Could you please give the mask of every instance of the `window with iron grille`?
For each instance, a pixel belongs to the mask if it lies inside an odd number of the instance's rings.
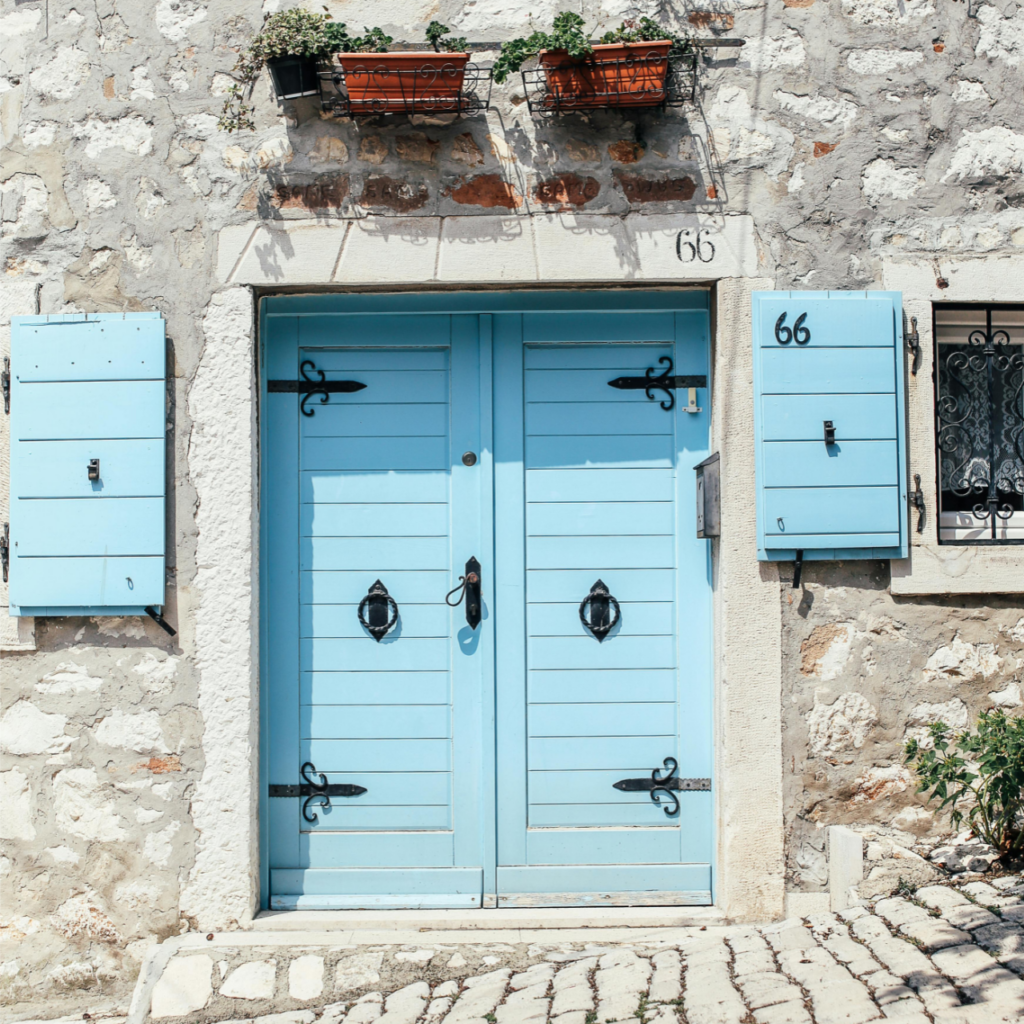
[[[1024,305],[941,305],[934,308],[937,455],[939,487],[939,543],[976,544],[1024,544]]]

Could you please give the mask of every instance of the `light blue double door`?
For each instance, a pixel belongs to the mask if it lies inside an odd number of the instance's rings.
[[[700,411],[686,411],[690,391],[609,386],[617,378],[708,374],[707,297],[702,293],[535,294],[270,298],[263,303],[263,807],[265,903],[273,908],[709,903],[712,885],[710,556],[695,534],[694,465],[707,455],[709,392],[696,390]],[[452,592],[479,562],[480,620],[473,628],[473,590]]]

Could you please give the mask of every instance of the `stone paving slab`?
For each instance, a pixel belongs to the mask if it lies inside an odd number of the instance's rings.
[[[693,923],[659,928],[638,916],[631,927],[596,927],[542,928],[413,928],[420,920],[403,921],[404,927],[314,929],[315,918],[304,918],[304,929],[278,928],[204,936],[186,933],[155,948],[143,968],[128,1017],[92,1017],[88,1024],[603,1024],[871,1024],[1007,1024],[1024,1022],[1024,918],[1020,887],[1012,879],[951,886],[933,885],[834,914],[822,913],[759,927]],[[75,1016],[50,1024],[78,1024]]]

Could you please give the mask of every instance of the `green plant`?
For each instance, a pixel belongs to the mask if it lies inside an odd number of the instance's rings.
[[[929,729],[934,748],[925,750],[915,739],[907,742],[905,762],[911,763],[919,781],[917,792],[928,792],[928,800],[940,799],[939,810],[949,807],[952,826],[957,829],[965,819],[974,833],[1006,855],[1015,856],[1024,853],[1024,718],[1010,718],[1001,710],[981,712],[975,731],[951,736],[949,727],[943,722],[934,723]]]
[[[492,69],[493,81],[503,83],[511,73],[518,71],[524,62],[538,54],[542,50],[565,50],[572,59],[582,59],[593,52],[593,47],[584,31],[584,20],[580,15],[570,12],[564,12],[554,17],[552,33],[535,31],[528,37],[519,37],[503,43],[498,57]]]
[[[466,37],[456,37],[449,39],[441,38],[450,34],[450,29],[435,20],[430,22],[425,32],[428,43],[438,52],[465,52],[468,48]]]
[[[599,41],[603,44],[648,42],[653,41],[670,40],[672,44],[669,53],[670,58],[691,55],[696,49],[692,37],[676,35],[648,17],[642,17],[638,19],[628,19],[620,24],[618,28],[606,32]]]

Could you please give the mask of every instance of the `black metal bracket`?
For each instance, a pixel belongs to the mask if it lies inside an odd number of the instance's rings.
[[[300,797],[305,798],[302,808],[302,816],[309,824],[315,824],[318,820],[317,814],[308,810],[313,801],[322,801],[316,805],[328,809],[332,808],[331,797],[353,797],[368,792],[366,788],[358,785],[344,783],[340,784],[328,783],[324,774],[318,771],[311,762],[305,762],[300,769],[300,775],[304,781],[298,785],[268,785],[268,795],[272,798],[291,798]],[[307,772],[320,778],[312,778]]]
[[[707,388],[707,375],[672,375],[673,361],[670,356],[661,356],[658,363],[667,364],[662,373],[655,375],[655,367],[647,368],[643,377],[619,377],[608,382],[609,386],[622,390],[644,390],[648,399],[655,400],[654,390],[663,391],[669,398],[660,402],[661,408],[669,412],[675,405],[675,388]]]
[[[8,582],[9,570],[9,524],[5,521],[0,532],[0,565],[2,565],[2,579],[4,583]]]
[[[88,461],[87,470],[87,477],[89,481],[96,482],[100,480],[100,462],[99,458],[93,458]]]
[[[5,414],[10,414],[10,393],[11,389],[10,366],[10,361],[8,357],[4,357],[3,362],[3,369],[0,373],[0,390],[2,390]]]
[[[465,597],[466,606],[465,610],[467,622],[474,631],[482,619],[481,580],[481,565],[475,557],[471,557],[465,564],[465,575],[459,577],[459,585],[452,589],[445,597],[445,602],[451,607],[457,607]],[[456,592],[460,596],[454,601],[449,600]]]
[[[147,606],[143,609],[161,628],[171,636],[176,636],[176,631],[163,617],[159,612],[157,612],[154,606]]]
[[[357,609],[357,615],[360,623],[378,643],[396,625],[399,613],[397,604],[379,578],[369,589],[367,595],[363,597]],[[363,615],[368,608],[368,618]]]
[[[621,611],[619,603],[609,590],[602,580],[598,579],[580,605],[579,616],[584,627],[590,631],[598,641],[602,642],[608,634],[620,621]],[[589,621],[585,614],[588,603],[590,607],[590,616]],[[610,617],[609,612],[614,612],[614,617]]]
[[[323,370],[317,369],[311,360],[305,360],[299,365],[303,380],[268,380],[267,389],[269,393],[283,393],[302,394],[300,410],[304,416],[314,416],[315,410],[305,406],[312,397],[320,395],[320,404],[326,404],[329,400],[329,395],[335,393],[353,393],[364,389],[368,386],[361,382],[350,380],[327,381]],[[307,368],[320,376],[315,380],[307,374]]]
[[[918,321],[917,317],[911,317],[910,322],[911,326],[910,330],[906,332],[906,343],[911,355],[910,367],[912,375],[916,375],[919,365],[921,353],[920,339],[917,325]]]
[[[678,778],[678,763],[674,757],[666,757],[663,762],[663,768],[653,770],[650,778],[634,778],[621,780],[613,784],[613,788],[626,792],[649,792],[653,802],[661,806],[662,794],[672,802],[663,808],[665,815],[672,817],[679,813],[680,803],[674,792],[687,791],[711,791],[711,778]]]
[[[803,560],[803,549],[798,549],[795,554],[794,565],[794,573],[792,585],[793,590],[799,588],[802,574]]]
[[[835,444],[836,440],[834,422],[831,420],[823,420],[824,434],[824,442],[827,447]]]
[[[921,488],[921,475],[914,473],[915,489],[912,493],[910,498],[912,507],[918,512],[918,519],[916,527],[916,532],[920,534],[924,533],[924,527],[926,511],[925,501],[923,492]]]

